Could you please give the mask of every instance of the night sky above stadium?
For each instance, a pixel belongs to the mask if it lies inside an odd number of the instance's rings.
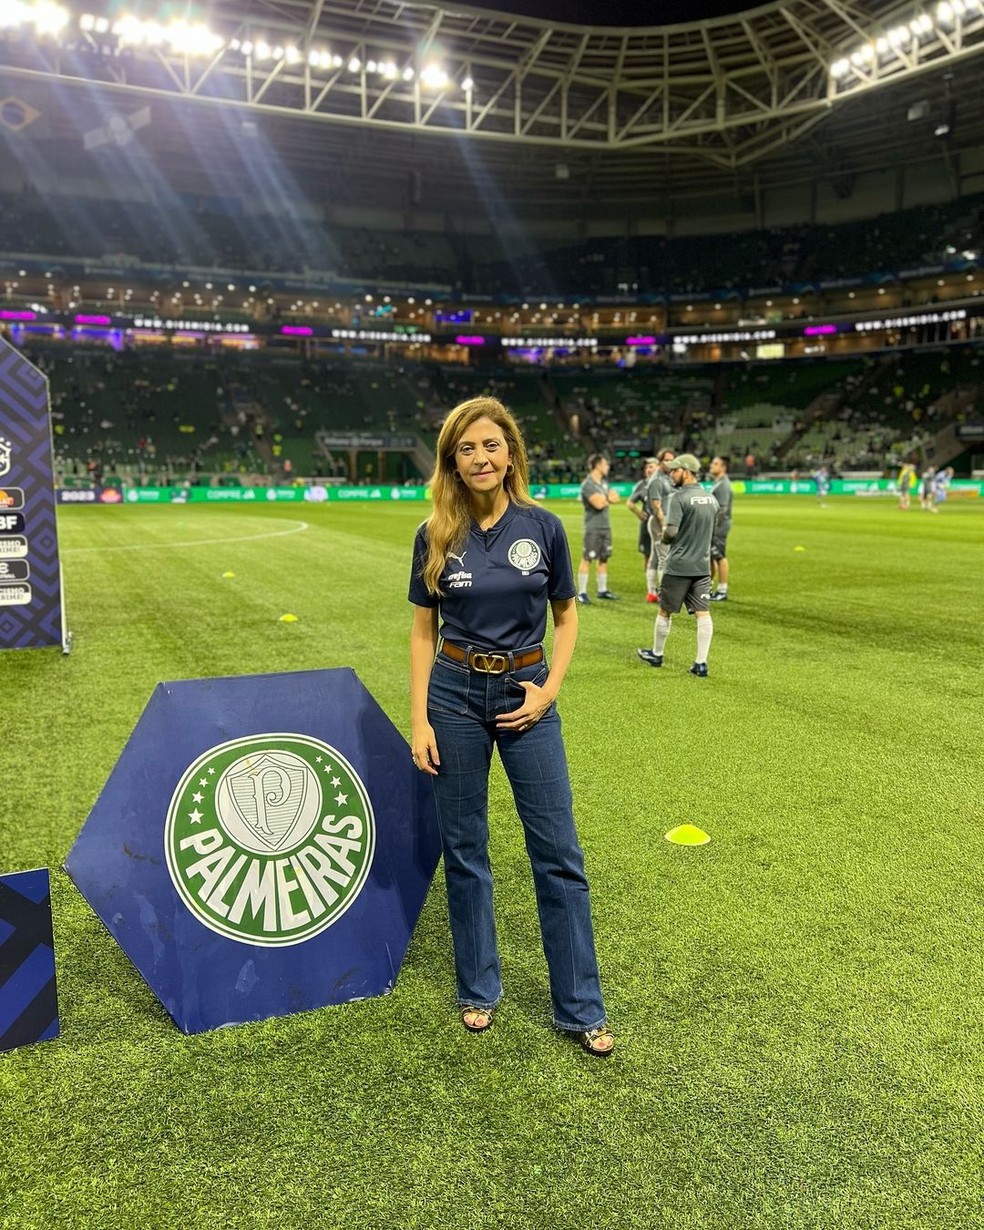
[[[491,0],[468,0],[469,7],[514,13],[550,21],[621,27],[653,26],[721,17],[744,12],[763,5],[747,0],[492,0]]]

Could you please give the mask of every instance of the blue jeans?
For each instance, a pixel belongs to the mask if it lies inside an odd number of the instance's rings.
[[[488,781],[493,748],[497,744],[525,833],[526,846],[532,869],[544,952],[548,966],[555,1026],[561,1030],[588,1031],[605,1023],[590,911],[589,890],[573,818],[571,791],[559,717],[553,705],[540,721],[522,733],[497,730],[495,716],[520,708],[524,695],[520,681],[542,683],[547,673],[545,662],[497,676],[479,673],[438,653],[432,671],[428,695],[428,716],[436,735],[440,766],[434,785],[442,840],[459,1003],[490,1009],[500,1001],[502,990],[493,908],[493,885],[488,853]]]

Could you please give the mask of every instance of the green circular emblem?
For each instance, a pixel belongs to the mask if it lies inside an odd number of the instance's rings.
[[[228,938],[254,945],[280,946],[301,943],[331,926],[357,898],[368,876],[375,844],[375,821],[369,796],[358,774],[337,750],[311,737],[294,734],[271,734],[238,739],[211,748],[187,768],[170,801],[165,828],[165,855],[170,876],[185,906],[206,926]]]

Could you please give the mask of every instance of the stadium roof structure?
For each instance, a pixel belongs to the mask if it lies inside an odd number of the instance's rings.
[[[947,0],[899,5],[888,0],[790,0],[683,24],[619,27],[568,24],[472,6],[383,0],[256,0],[247,5],[220,0],[208,9],[208,24],[163,24],[110,11],[70,12],[57,30],[46,29],[28,0],[0,0],[0,88],[28,77],[99,86],[99,93],[198,109],[191,134],[186,121],[156,135],[161,157],[180,175],[192,138],[241,159],[228,140],[229,112],[238,108],[299,174],[373,200],[412,174],[429,187],[424,196],[464,205],[499,195],[514,206],[572,214],[744,194],[827,177],[844,196],[858,173],[928,159],[951,159],[984,142],[984,75],[975,59],[984,48],[984,0]],[[63,134],[74,123],[85,123],[74,104],[63,108]]]

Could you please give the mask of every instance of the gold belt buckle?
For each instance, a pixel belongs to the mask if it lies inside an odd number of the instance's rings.
[[[494,674],[504,673],[508,666],[508,660],[504,655],[472,652],[472,665],[475,670],[481,673]]]

